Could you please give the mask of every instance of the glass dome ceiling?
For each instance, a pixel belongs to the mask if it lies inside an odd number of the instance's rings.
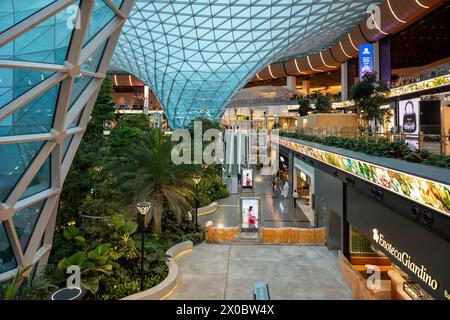
[[[113,60],[113,67],[127,70],[146,82],[157,96],[173,128],[187,126],[192,119],[200,117],[212,118],[220,118],[230,100],[251,78],[258,71],[273,62],[283,60],[293,55],[301,55],[327,48],[367,16],[366,12],[368,5],[382,1],[356,0],[299,0],[295,1],[259,0],[234,1],[230,0],[204,0],[200,1],[184,0],[171,1],[163,0],[138,0],[123,30]]]

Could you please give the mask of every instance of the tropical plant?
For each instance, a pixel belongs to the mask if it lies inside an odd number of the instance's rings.
[[[311,110],[310,103],[311,105],[311,103],[307,96],[300,96],[297,101],[299,105],[299,107],[298,111],[300,116],[307,116]]]
[[[12,300],[16,299],[17,294],[24,279],[24,275],[31,267],[31,265],[21,268],[19,268],[17,273],[16,274],[13,278],[9,280],[8,284],[4,290],[1,295],[4,301],[5,300]]]
[[[360,81],[352,87],[350,91],[350,97],[354,102],[354,106],[358,114],[362,114],[365,120],[373,120],[377,129],[378,123],[382,122],[388,109],[386,109],[380,107],[386,103],[386,95],[389,90],[386,83],[377,80],[376,74],[372,73],[365,73]]]
[[[117,263],[113,262],[113,258],[110,254],[111,246],[108,242],[97,246],[93,250],[85,251],[79,251],[69,257],[63,259],[58,263],[57,268],[61,275],[65,273],[68,267],[74,265],[79,267],[81,271],[81,285],[95,295],[99,288],[99,283],[103,275],[109,276],[112,275],[113,267],[118,267]]]
[[[201,174],[201,168],[188,164],[181,164],[177,165],[172,162],[171,155],[174,144],[169,138],[165,137],[160,129],[154,128],[144,134],[141,140],[131,145],[123,156],[114,158],[110,166],[110,172],[117,177],[120,187],[132,194],[126,201],[131,205],[130,209],[134,210],[134,205],[138,202],[144,200],[151,200],[152,203],[151,214],[147,214],[145,222],[147,227],[153,215],[155,232],[161,233],[162,229],[161,220],[165,205],[177,215],[178,219],[191,208],[188,199],[193,197],[192,184],[190,181],[194,174]]]
[[[280,135],[286,137],[313,142],[329,146],[341,148],[358,152],[362,152],[370,155],[401,159],[410,162],[421,163],[427,165],[435,166],[445,168],[450,168],[450,156],[441,156],[432,154],[425,150],[411,150],[407,143],[404,141],[391,141],[384,139],[377,139],[379,140],[370,139],[366,140],[362,139],[353,139],[329,136],[331,137],[321,137],[288,132],[281,132]]]
[[[114,111],[115,110],[111,95],[113,91],[111,79],[106,78],[100,91],[92,112],[90,120],[73,162],[71,166],[64,184],[60,199],[57,225],[60,226],[71,220],[78,217],[78,212],[83,210],[91,204],[92,192],[97,189],[97,185],[103,185],[105,180],[102,174],[102,168],[105,162],[105,158],[107,151],[105,144],[106,138],[103,134],[106,124],[114,120],[115,116]],[[104,197],[107,198],[111,199],[110,194]],[[104,202],[109,205],[113,201]],[[105,206],[99,206],[99,208],[105,208]]]
[[[330,113],[332,109],[332,96],[328,94],[324,95],[324,94],[319,93],[316,95],[315,112],[316,113]]]
[[[57,287],[50,283],[47,278],[41,275],[37,276],[32,280],[24,276],[31,267],[31,265],[19,269],[14,278],[10,279],[6,286],[4,288],[0,287],[0,299],[7,300],[42,300],[48,298],[49,293],[53,289]]]

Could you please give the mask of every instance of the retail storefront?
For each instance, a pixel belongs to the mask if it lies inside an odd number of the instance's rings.
[[[314,207],[315,197],[315,180],[314,167],[308,165],[299,159],[294,157],[293,184],[293,189],[296,190],[299,195],[299,199],[298,199],[296,204],[306,216],[310,222],[311,226],[315,226],[316,220]]]
[[[391,293],[394,298],[403,299],[428,299],[429,295],[437,299],[447,299],[450,288],[450,274],[447,267],[450,262],[450,243],[445,239],[429,231],[426,227],[398,214],[352,188],[347,189],[347,220],[353,229],[358,230],[350,235],[363,235],[368,241],[370,245],[363,248],[359,248],[361,257],[377,257],[380,263],[376,263],[380,268],[386,280],[391,280]],[[358,249],[351,241],[351,253],[353,257]],[[356,243],[365,243],[361,240]]]

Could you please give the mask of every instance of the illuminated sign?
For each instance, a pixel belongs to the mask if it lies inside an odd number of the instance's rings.
[[[320,161],[365,180],[404,197],[438,211],[450,217],[450,186],[423,178],[359,160],[326,151],[312,147],[280,137],[279,144],[297,152],[307,155]]]
[[[253,187],[253,170],[251,169],[242,169],[242,187],[245,188],[252,189]]]
[[[416,92],[448,85],[450,84],[450,74],[442,76],[427,80],[422,81],[404,86],[396,88],[390,89],[389,97],[393,97]]]
[[[354,102],[352,101],[345,101],[343,102],[338,102],[332,103],[332,108],[334,109],[343,108],[347,108],[353,106],[354,106]]]
[[[259,227],[259,217],[260,199],[252,197],[241,197],[241,227],[242,231],[249,232],[257,232]]]
[[[374,62],[373,45],[371,44],[361,44],[359,48],[359,71],[360,79],[362,79],[363,75],[367,74],[368,73],[374,73]]]
[[[405,267],[412,272],[420,279],[429,287],[435,291],[439,286],[438,281],[431,276],[431,275],[427,273],[427,268],[423,265],[418,265],[411,256],[411,255],[404,251],[397,249],[393,244],[389,242],[383,234],[377,229],[373,229],[373,240],[379,245],[386,250],[389,255],[395,259]]]

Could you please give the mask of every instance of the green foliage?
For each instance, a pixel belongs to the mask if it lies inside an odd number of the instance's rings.
[[[386,94],[389,90],[387,86],[384,82],[377,82],[376,74],[368,73],[362,77],[361,81],[353,86],[350,91],[350,97],[354,102],[358,114],[363,114],[364,120],[375,120],[376,123],[382,121],[388,109],[383,109],[380,107],[386,103]]]
[[[14,278],[11,279],[5,289],[1,296],[2,296],[3,300],[14,300],[17,296],[20,286],[24,278],[23,278],[25,273],[31,268],[31,265],[23,268],[20,268]]]
[[[306,96],[302,96],[298,97],[297,101],[299,105],[298,111],[300,116],[306,116],[312,111],[315,113],[330,113],[332,110],[332,103],[333,99],[332,95],[328,94],[323,94],[319,92],[315,92]],[[311,109],[311,104],[315,104],[315,109]]]
[[[312,136],[286,132],[281,132],[280,135],[285,137],[298,139],[317,143],[329,146],[331,146],[382,157],[402,159],[409,162],[420,163],[427,165],[450,169],[450,156],[440,156],[432,154],[428,151],[424,150],[411,150],[407,144],[403,141],[397,141],[393,142],[385,139],[379,139],[376,141],[371,138],[366,141],[362,139],[353,139],[337,137],[327,137],[323,138],[318,136]]]
[[[36,276],[31,282],[25,275],[32,266],[28,266],[19,269],[15,277],[9,280],[5,287],[0,287],[0,300],[43,300],[48,298],[49,292],[57,287],[50,283],[47,278],[41,275]]]
[[[149,130],[149,122],[147,117],[141,113],[137,115],[125,115],[119,119],[115,128],[111,130],[111,133],[107,140],[110,150],[112,156],[117,156],[124,153],[129,146],[130,145],[137,143],[141,140],[145,132]]]
[[[311,110],[310,105],[311,103],[308,97],[306,96],[300,96],[297,101],[299,105],[299,107],[298,111],[300,116],[307,116]]]
[[[204,134],[207,130],[212,129],[216,129],[222,131],[222,127],[220,121],[207,119],[203,118],[197,118],[193,120],[192,121],[186,129],[189,131],[192,138],[194,137],[194,122],[199,121],[202,123],[202,134]]]
[[[226,187],[223,183],[221,177],[217,175],[212,176],[208,176],[203,178],[199,185],[198,193],[196,193],[199,200],[199,206],[201,207],[206,206],[210,204],[214,201],[228,197],[229,195],[228,191]]]
[[[315,99],[316,99],[315,108],[315,113],[330,113],[332,109],[332,99],[331,95],[327,94],[326,95],[320,94],[316,94]]]
[[[152,210],[155,230],[160,233],[162,231],[161,220],[164,206],[166,206],[176,213],[179,218],[191,207],[188,198],[193,198],[192,182],[191,184],[193,173],[201,173],[201,169],[196,166],[189,164],[176,164],[171,160],[174,144],[169,137],[164,136],[162,132],[158,127],[145,132],[139,142],[131,145],[121,157],[113,158],[110,165],[109,170],[112,175],[116,176],[118,185],[124,192],[131,193],[131,196],[125,197],[129,206],[130,210],[135,210],[135,204],[140,201],[147,200],[152,200]],[[146,225],[148,225],[151,215],[146,215]]]
[[[95,215],[99,215],[108,214],[110,209],[115,211],[112,201],[105,201],[94,208],[90,205],[95,202],[93,198],[98,195],[92,193],[98,189],[108,190],[108,182],[104,176],[102,171],[105,161],[107,152],[106,143],[106,139],[103,132],[107,124],[115,119],[114,106],[111,97],[113,91],[111,81],[108,77],[104,82],[94,106],[90,120],[66,179],[64,185],[60,199],[59,211],[57,224],[62,225],[71,220],[78,218],[78,211],[84,211],[88,208],[93,210],[88,214]],[[104,198],[113,198],[110,192],[106,192]]]
[[[109,276],[112,275],[113,266],[118,266],[113,261],[113,259],[110,254],[111,244],[106,243],[100,245],[89,251],[79,251],[69,257],[63,259],[58,263],[57,268],[60,272],[61,275],[64,275],[68,267],[72,265],[79,266],[81,271],[81,285],[95,295],[99,288],[99,283],[103,275]]]

